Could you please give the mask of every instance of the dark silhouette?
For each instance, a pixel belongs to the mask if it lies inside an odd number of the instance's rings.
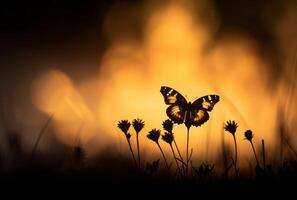
[[[189,152],[189,134],[191,126],[200,126],[209,120],[209,116],[208,112],[212,110],[214,106],[220,99],[218,95],[210,95],[201,97],[197,99],[192,103],[187,101],[180,93],[175,90],[171,88],[166,86],[162,86],[160,91],[164,98],[165,104],[169,105],[166,111],[167,116],[175,123],[180,124],[184,123],[187,128],[187,136],[186,159],[186,174],[188,174],[188,167],[190,159]]]
[[[227,131],[232,134],[234,143],[234,160],[231,161],[233,161],[235,173],[236,177],[238,177],[237,159],[238,156],[237,155],[237,145],[236,138],[235,134],[236,136],[236,132],[238,125],[234,120],[232,121],[227,121],[227,122],[224,127],[225,131]]]
[[[135,164],[136,166],[137,164],[134,154],[131,144],[130,140],[131,136],[130,132],[129,134],[128,132],[131,125],[131,123],[127,120],[122,120],[118,122],[118,129],[119,127],[124,134],[127,140],[127,141],[132,157]]]
[[[264,145],[264,139],[262,140],[261,153],[258,158],[254,145],[254,134],[250,129],[242,133],[246,140],[250,142],[256,163],[249,161],[252,174],[237,168],[237,151],[236,135],[238,135],[238,124],[234,121],[227,121],[222,131],[225,135],[224,130],[233,136],[235,149],[234,156],[230,158],[228,150],[222,139],[223,151],[223,156],[218,156],[211,165],[202,161],[197,167],[193,166],[194,160],[192,160],[193,150],[189,151],[185,159],[180,153],[174,133],[175,121],[170,118],[162,122],[163,131],[157,129],[153,129],[147,134],[147,138],[157,145],[165,162],[160,162],[160,158],[150,161],[144,156],[140,156],[138,136],[143,129],[144,125],[144,121],[140,119],[134,119],[131,124],[128,120],[120,120],[117,125],[120,131],[124,133],[133,161],[125,154],[121,154],[117,148],[112,145],[94,157],[88,157],[85,146],[78,141],[73,147],[67,147],[57,141],[53,144],[51,155],[39,154],[32,159],[32,152],[25,152],[22,146],[21,134],[17,131],[11,131],[5,130],[6,135],[5,139],[10,153],[15,157],[6,162],[7,157],[0,155],[0,178],[8,185],[15,180],[22,185],[26,185],[28,179],[32,180],[36,183],[51,183],[52,187],[58,187],[63,186],[67,183],[73,187],[82,188],[88,184],[94,185],[104,191],[110,189],[121,188],[118,190],[128,191],[132,187],[136,189],[135,191],[152,191],[170,194],[177,192],[196,192],[203,193],[211,190],[233,192],[237,190],[250,191],[263,191],[266,186],[270,190],[288,188],[296,181],[297,175],[297,164],[296,157],[288,157],[282,162],[270,164],[271,160],[270,148]],[[37,146],[52,118],[51,116],[43,127],[37,138]],[[162,148],[163,144],[169,145],[171,152],[170,156],[165,154]],[[135,145],[131,140],[132,134],[129,130],[132,125],[136,135]],[[133,145],[137,146],[138,155],[138,159],[134,156]],[[228,174],[228,172],[233,166],[236,172]],[[183,122],[189,130],[192,125],[187,124]],[[34,152],[38,152],[38,148],[35,148]],[[226,160],[224,165],[222,160]],[[186,119],[186,113],[184,117]]]
[[[138,158],[138,165],[140,169],[140,151],[139,142],[139,138],[138,136],[141,130],[143,129],[144,125],[144,121],[143,121],[140,119],[134,119],[132,123],[133,126],[136,133],[137,146]]]

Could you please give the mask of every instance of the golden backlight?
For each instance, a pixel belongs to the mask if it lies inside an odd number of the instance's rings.
[[[142,118],[145,122],[145,128],[140,135],[141,152],[150,157],[160,156],[157,147],[145,138],[147,133],[152,128],[162,129],[161,123],[167,118],[165,111],[167,107],[160,92],[160,86],[170,86],[178,91],[192,102],[199,97],[210,94],[217,94],[221,99],[210,113],[210,120],[201,127],[190,129],[190,144],[198,161],[210,161],[217,157],[221,150],[223,123],[230,119],[239,122],[239,127],[237,133],[240,163],[245,164],[244,159],[252,155],[249,144],[243,140],[243,134],[245,130],[252,129],[255,135],[255,140],[258,145],[263,137],[268,147],[274,145],[276,112],[278,100],[277,95],[273,96],[267,91],[266,84],[268,80],[265,70],[266,63],[257,55],[257,47],[251,39],[233,35],[223,39],[213,47],[206,51],[212,32],[200,22],[194,19],[192,11],[184,4],[174,2],[157,9],[152,8],[145,26],[144,41],[128,39],[114,40],[106,51],[101,60],[97,76],[78,84],[74,84],[66,74],[56,70],[49,70],[39,77],[33,85],[33,101],[38,108],[49,115],[54,115],[54,125],[59,139],[66,144],[74,144],[76,136],[86,144],[96,139],[100,145],[117,144],[116,148],[126,152],[124,136],[117,127],[117,122],[122,119]],[[184,153],[186,141],[186,129],[183,124],[174,128],[175,137]],[[225,143],[232,145],[232,136],[225,133]],[[86,148],[90,154],[95,153],[97,148],[87,145]],[[165,143],[161,143],[169,155],[169,148]],[[134,130],[130,129],[132,134],[132,144],[135,139]]]

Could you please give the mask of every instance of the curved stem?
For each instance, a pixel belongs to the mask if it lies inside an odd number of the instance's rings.
[[[53,115],[50,116],[50,117],[46,122],[39,133],[39,134],[33,148],[31,156],[33,158],[35,155],[35,153],[37,149],[39,143],[42,137],[46,130],[53,118]]]
[[[237,162],[237,144],[235,136],[235,134],[233,135],[235,150],[235,156],[234,161],[235,173],[236,177],[238,177]]]
[[[157,144],[161,152],[165,162],[166,166],[168,170],[169,172],[170,170],[169,165],[168,164],[164,153],[160,145],[159,144],[158,142]]]
[[[129,147],[130,150],[132,155],[133,161],[134,159],[135,166],[137,166],[137,164],[134,154],[130,141],[131,140],[127,137],[126,137]]]
[[[180,168],[178,163],[176,157],[174,150],[172,146],[172,144],[170,144],[170,145],[174,158],[175,161],[178,169],[180,172]]]
[[[181,160],[183,161],[183,159],[178,147],[177,142],[176,144],[175,138],[173,141],[174,143],[178,153]]]
[[[180,160],[182,163],[182,168],[184,174],[185,171],[185,167],[183,162],[184,160],[181,154],[178,146],[175,140],[175,138],[173,141],[177,150],[178,154],[180,158]]]
[[[138,133],[136,134],[137,144],[138,158],[138,166],[140,169],[140,154],[139,141]]]
[[[259,165],[260,167],[259,163],[255,149],[252,141],[250,141],[254,154],[258,167]]]

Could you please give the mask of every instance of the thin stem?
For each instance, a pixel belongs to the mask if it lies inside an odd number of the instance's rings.
[[[178,146],[175,139],[173,141],[174,143],[180,158],[180,160],[182,163],[182,167],[183,173],[185,173],[185,169],[184,160],[181,154]]]
[[[176,163],[178,170],[181,171],[178,163],[176,157],[174,150],[172,146],[172,144],[170,144],[171,149],[174,157],[174,159]]]
[[[161,152],[165,162],[166,166],[168,170],[169,172],[170,170],[169,165],[168,164],[164,153],[160,145],[159,144],[158,142],[157,144]]]
[[[51,115],[44,125],[39,133],[39,134],[34,145],[31,156],[33,158],[35,155],[38,145],[40,141],[48,126],[52,120],[53,119],[53,115]]]
[[[262,139],[262,149],[263,159],[263,163],[264,171],[266,167],[266,163],[265,152],[265,148],[264,139]]]
[[[189,151],[188,153],[189,145],[189,129],[191,128],[187,128],[187,139],[186,154],[186,160],[187,158],[186,163],[186,173],[188,176],[188,170],[189,156]]]
[[[183,160],[182,156],[180,152],[177,144],[175,140],[175,138],[173,141],[177,150],[178,153],[181,160]]]
[[[131,140],[127,137],[126,137],[129,147],[130,150],[132,155],[133,161],[134,159],[135,166],[137,166],[137,164],[134,154],[130,141]]]
[[[237,162],[237,144],[235,134],[233,136],[234,142],[235,154],[234,163],[235,173],[236,177],[238,177]]]
[[[289,138],[284,137],[284,139],[286,143],[289,148],[295,155],[297,158],[297,152],[296,151],[292,146],[288,139]]]
[[[253,150],[256,161],[258,166],[260,166],[259,163],[255,149],[252,141],[250,140],[251,145]]]
[[[138,166],[140,169],[140,154],[139,141],[138,133],[136,134],[137,144],[138,158]]]

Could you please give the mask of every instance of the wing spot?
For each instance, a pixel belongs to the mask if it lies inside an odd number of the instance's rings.
[[[202,119],[204,116],[204,111],[201,110],[200,109],[194,119],[194,121],[198,121]]]
[[[172,109],[171,113],[172,115],[177,117],[181,117],[181,115],[180,111],[181,111],[178,106],[174,106]]]
[[[208,109],[210,106],[211,108],[211,103],[207,102],[204,98],[202,104],[202,106],[203,108]]]
[[[175,103],[177,99],[176,96],[178,95],[176,94],[172,96],[168,96],[168,102],[171,103]]]

